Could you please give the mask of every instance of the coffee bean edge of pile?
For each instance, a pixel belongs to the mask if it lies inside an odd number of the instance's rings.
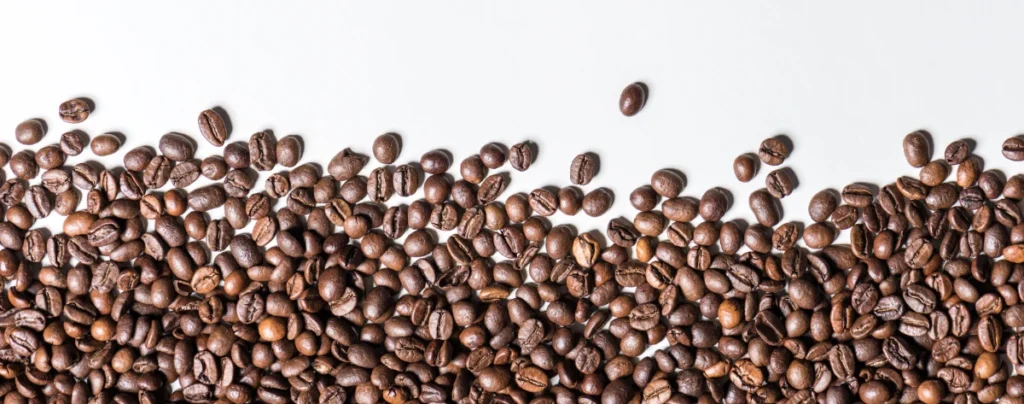
[[[920,173],[877,188],[861,183],[815,194],[807,207],[811,223],[783,222],[780,203],[797,185],[791,169],[773,169],[748,199],[756,224],[724,220],[730,200],[723,188],[709,188],[700,199],[680,196],[686,182],[676,170],[660,169],[628,196],[636,216],[612,218],[604,229],[581,231],[549,221],[563,215],[604,216],[615,200],[609,189],[545,188],[505,196],[509,172],[491,173],[506,165],[523,172],[534,162],[535,143],[487,144],[455,168],[447,150],[428,151],[417,164],[394,165],[401,153],[401,136],[388,132],[374,140],[371,156],[384,166],[365,172],[371,157],[344,148],[325,167],[302,163],[302,138],[257,131],[247,141],[232,141],[224,111],[210,109],[198,115],[199,133],[222,153],[198,159],[192,137],[168,132],[156,147],[141,146],[124,153],[123,167],[107,168],[93,161],[65,166],[66,159],[88,151],[106,157],[121,149],[120,136],[69,131],[57,143],[11,153],[0,147],[0,163],[15,175],[0,185],[0,272],[7,292],[0,299],[0,392],[5,402],[132,403],[184,402],[355,403],[769,403],[1024,402],[1024,336],[1016,332],[1024,325],[1024,225],[1018,202],[1024,197],[1024,176],[986,171],[966,140],[951,142],[941,158],[933,160],[930,135],[921,130],[905,136],[902,146],[907,162]],[[770,138],[733,161],[734,174],[741,183],[756,179],[761,166],[780,167],[790,154],[786,138]],[[585,152],[568,164],[570,183],[587,186],[597,174],[597,155]],[[635,82],[624,89],[618,105],[623,116],[635,116],[646,105],[647,85]],[[86,121],[93,108],[92,100],[72,99],[59,106],[59,118],[72,125]],[[32,118],[16,126],[15,139],[27,147],[43,141],[47,131],[44,121]],[[1006,159],[1024,162],[1024,138],[1006,139],[1001,150]],[[37,221],[54,214],[65,218],[61,229],[33,228]],[[387,202],[395,196],[420,198],[406,205]],[[201,177],[215,182],[185,192]],[[833,243],[845,230],[850,244]],[[259,190],[258,172],[269,174]],[[645,356],[651,345],[668,344]]]

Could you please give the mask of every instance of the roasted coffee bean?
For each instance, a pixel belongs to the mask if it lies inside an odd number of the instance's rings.
[[[376,138],[372,148],[374,157],[382,164],[391,164],[396,161],[401,150],[400,137],[394,133],[386,133]]]
[[[1024,383],[1000,363],[1003,354],[1015,367],[1024,363],[1024,344],[1014,330],[1024,326],[1017,265],[1024,262],[1024,227],[1017,200],[1024,199],[1024,176],[985,171],[965,140],[950,143],[940,161],[933,161],[927,134],[911,133],[904,142],[907,160],[920,169],[919,178],[902,177],[878,189],[866,183],[816,193],[807,207],[813,223],[784,222],[780,199],[793,192],[797,177],[785,167],[767,174],[764,188],[750,193],[748,203],[757,223],[725,218],[733,197],[723,188],[705,190],[700,200],[682,195],[687,179],[676,171],[659,170],[629,195],[636,215],[609,219],[604,234],[559,223],[556,212],[599,216],[609,211],[615,196],[606,188],[539,188],[498,201],[512,180],[508,173],[487,173],[508,161],[518,172],[533,164],[533,144],[487,144],[460,165],[461,179],[448,178],[451,156],[440,149],[423,154],[424,197],[404,205],[389,202],[392,193],[410,197],[418,191],[420,171],[412,165],[378,168],[360,177],[368,158],[345,149],[330,160],[325,177],[315,162],[302,164],[302,139],[261,132],[199,162],[191,139],[174,133],[162,137],[157,151],[144,145],[125,153],[122,168],[83,162],[64,172],[65,158],[81,151],[85,137],[65,134],[60,143],[9,157],[14,178],[0,186],[5,221],[0,222],[0,274],[9,288],[0,318],[7,354],[0,350],[0,373],[7,372],[8,390],[27,398],[73,396],[76,388],[104,402],[137,392],[139,402],[169,401],[362,402],[527,401],[531,393],[544,402],[711,401],[782,401],[869,402],[977,400],[985,402],[1024,394]],[[224,145],[229,125],[217,111],[200,113],[200,132],[214,145]],[[766,140],[757,152],[764,164],[781,165],[790,152],[785,137]],[[576,184],[590,183],[597,171],[596,155],[584,154],[573,161],[570,178]],[[396,134],[385,134],[372,146],[375,159],[396,162],[401,144]],[[734,160],[734,174],[744,182],[755,177],[758,162],[750,153]],[[66,216],[59,234],[38,226],[52,209]],[[294,170],[269,174],[260,191],[253,170],[270,171],[279,163]],[[189,187],[202,175],[221,184],[151,193],[164,186]],[[647,348],[667,340],[668,346],[647,357]],[[71,184],[85,192],[85,208],[76,211],[81,197]],[[836,244],[848,228],[849,244]]]
[[[56,168],[61,166],[64,164],[66,156],[57,145],[49,145],[41,148],[36,152],[35,157],[36,164],[42,169],[47,170]]]
[[[194,156],[195,150],[191,139],[182,134],[174,133],[168,133],[161,137],[158,148],[161,154],[172,161],[179,162],[189,160]]]
[[[59,146],[60,150],[69,156],[77,156],[84,150],[85,144],[82,133],[77,131],[70,131],[61,135]]]
[[[573,160],[570,169],[570,181],[576,185],[585,185],[589,184],[598,171],[598,166],[597,155],[590,153],[585,153],[576,156]]]
[[[249,160],[254,168],[259,171],[266,171],[271,169],[277,164],[276,153],[276,141],[272,132],[268,130],[253,133],[248,142],[248,150]]]
[[[275,150],[277,162],[286,167],[293,167],[297,165],[303,154],[303,144],[301,138],[296,135],[288,135],[278,141]]]
[[[780,138],[769,138],[762,141],[758,150],[758,155],[762,163],[772,166],[777,166],[783,163],[789,155],[789,148]]]
[[[757,160],[750,154],[739,155],[734,161],[733,166],[734,173],[737,179],[742,182],[748,182],[757,174]]]
[[[27,145],[37,144],[45,135],[46,131],[46,127],[44,122],[38,119],[30,119],[20,123],[15,129],[15,137],[18,142]]]
[[[58,112],[64,122],[75,124],[83,122],[88,118],[92,110],[90,102],[85,99],[79,98],[74,98],[60,104]]]
[[[223,146],[229,135],[226,119],[215,109],[208,109],[201,112],[198,118],[198,123],[202,136],[211,144],[217,147]]]
[[[639,82],[628,85],[622,92],[619,101],[619,108],[621,113],[626,116],[629,117],[636,115],[645,105],[647,98],[647,86]]]
[[[110,155],[118,151],[121,145],[121,140],[117,137],[111,134],[103,134],[93,138],[90,143],[90,147],[93,153],[98,156],[105,156]]]
[[[931,161],[931,151],[930,136],[926,131],[918,130],[907,135],[903,140],[903,145],[904,155],[907,161],[912,167],[919,168]]]
[[[585,195],[582,201],[582,209],[588,216],[595,217],[601,216],[611,208],[614,198],[612,191],[606,188],[598,188]]]
[[[767,175],[765,183],[765,186],[769,193],[776,198],[780,199],[791,194],[795,186],[795,182],[791,175],[787,169],[780,169],[778,170],[774,170]]]

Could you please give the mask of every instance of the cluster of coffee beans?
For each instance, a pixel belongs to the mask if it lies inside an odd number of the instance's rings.
[[[913,132],[902,142],[908,163],[920,169],[919,178],[902,177],[878,189],[861,183],[814,195],[807,210],[812,223],[782,222],[780,203],[797,185],[790,169],[778,168],[765,175],[765,187],[748,195],[755,224],[724,220],[731,201],[725,189],[711,188],[699,199],[681,196],[686,181],[678,171],[660,170],[628,196],[636,216],[614,218],[596,232],[551,223],[559,215],[605,215],[615,199],[609,189],[545,188],[505,196],[510,172],[492,173],[506,165],[523,172],[534,162],[535,144],[488,144],[459,164],[459,180],[451,178],[452,156],[442,149],[424,153],[418,163],[398,164],[402,139],[391,132],[375,139],[371,155],[383,166],[364,172],[371,158],[346,148],[332,157],[323,174],[317,164],[301,163],[303,140],[262,131],[229,143],[230,128],[222,111],[208,110],[199,114],[199,133],[222,153],[198,159],[192,137],[172,132],[161,137],[157,149],[142,146],[124,153],[123,167],[103,167],[91,161],[65,167],[66,158],[89,150],[100,157],[120,150],[119,136],[65,132],[58,143],[11,154],[0,147],[0,162],[16,176],[0,184],[0,271],[7,292],[0,296],[0,391],[6,403],[38,402],[99,403],[223,402],[374,403],[769,403],[1022,402],[1024,394],[1024,333],[1024,226],[1019,201],[1024,198],[1024,174],[1007,178],[986,170],[965,140],[949,144],[942,159],[933,160],[929,135]],[[773,138],[733,162],[737,180],[755,179],[760,165],[781,166],[790,155],[786,140]],[[589,185],[599,170],[597,155],[581,154],[568,165],[570,183]],[[634,83],[621,94],[620,111],[631,117],[645,104],[647,87]],[[41,142],[48,130],[42,120],[28,120],[16,127],[16,140],[26,146]],[[93,105],[86,99],[62,103],[59,117],[72,125],[88,119]],[[1002,146],[1007,159],[1024,160],[1024,141],[1013,137]],[[35,222],[51,215],[64,216],[63,229],[44,229]],[[841,231],[848,231],[849,244],[834,244]],[[408,204],[394,203],[395,196],[419,198]]]

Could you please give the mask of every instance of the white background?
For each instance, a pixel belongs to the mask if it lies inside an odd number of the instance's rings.
[[[903,160],[900,140],[906,133],[923,127],[933,132],[938,158],[947,142],[964,137],[975,139],[987,166],[1015,173],[1019,166],[1003,159],[998,150],[1004,138],[1024,132],[1021,3],[995,1],[973,7],[949,2],[920,1],[860,3],[846,7],[809,2],[724,4],[701,2],[429,2],[226,2],[182,1],[171,4],[125,1],[117,2],[10,3],[0,15],[0,139],[17,151],[12,129],[23,119],[40,116],[50,124],[50,133],[39,146],[60,140],[58,135],[71,128],[56,117],[58,103],[75,96],[88,96],[98,104],[94,115],[77,127],[94,136],[111,130],[125,133],[128,144],[108,162],[113,165],[131,147],[150,144],[169,130],[193,135],[200,143],[199,156],[214,151],[198,134],[197,113],[213,105],[226,108],[234,125],[233,141],[244,140],[256,130],[273,129],[278,136],[301,134],[307,142],[305,160],[325,163],[345,145],[368,154],[373,137],[390,130],[401,133],[405,147],[398,163],[417,160],[424,151],[439,147],[451,150],[457,163],[490,140],[512,144],[527,138],[539,144],[538,162],[525,174],[514,173],[510,190],[523,192],[542,185],[567,186],[571,157],[586,150],[600,153],[602,170],[587,190],[604,185],[618,194],[612,214],[632,214],[627,194],[661,167],[684,171],[689,182],[683,194],[699,197],[708,186],[721,185],[733,191],[737,202],[727,216],[751,219],[745,202],[749,192],[763,186],[764,170],[749,184],[739,184],[732,175],[731,162],[737,154],[755,151],[761,139],[783,132],[796,144],[787,165],[796,171],[800,185],[784,202],[787,220],[805,220],[807,201],[818,190],[860,180],[886,184],[902,174],[917,175]],[[652,94],[644,111],[626,119],[616,108],[622,87],[637,80],[647,82]],[[605,222],[559,216],[553,220],[603,228]]]
[[[513,173],[510,191],[568,185],[568,165],[575,154],[592,150],[601,156],[601,171],[586,191],[604,185],[618,194],[610,215],[632,215],[627,194],[659,168],[675,168],[687,174],[686,195],[698,197],[710,186],[725,186],[737,199],[727,218],[751,219],[746,203],[749,192],[763,186],[765,170],[750,184],[739,184],[730,167],[736,155],[754,151],[763,138],[786,133],[796,145],[786,165],[796,171],[800,185],[784,202],[786,220],[805,220],[807,201],[818,190],[864,180],[884,185],[900,175],[917,175],[902,157],[901,138],[921,127],[933,132],[938,156],[949,141],[972,137],[987,166],[1016,174],[1020,166],[1004,159],[998,150],[1003,139],[1024,132],[1024,31],[1020,25],[1024,2],[867,1],[842,6],[832,2],[638,2],[402,2],[271,1],[75,2],[8,2],[0,14],[0,140],[18,151],[12,130],[24,118],[46,119],[51,131],[39,146],[59,141],[59,134],[72,128],[57,118],[57,106],[69,97],[88,96],[98,104],[94,115],[77,127],[94,136],[111,130],[124,133],[128,143],[105,163],[113,166],[132,146],[155,145],[159,136],[173,130],[195,137],[201,157],[215,150],[198,135],[197,114],[212,105],[226,108],[235,127],[230,141],[244,141],[255,131],[272,128],[279,137],[299,133],[306,141],[305,161],[325,163],[346,145],[368,155],[372,138],[391,130],[403,135],[404,149],[398,163],[417,161],[424,151],[443,147],[455,154],[455,165],[490,140],[511,144],[528,139],[539,144],[538,162],[526,173]],[[616,110],[620,90],[633,81],[647,82],[652,94],[642,113],[627,119]],[[556,215],[552,221],[603,230],[608,220]],[[96,158],[88,154],[70,159],[69,164]]]

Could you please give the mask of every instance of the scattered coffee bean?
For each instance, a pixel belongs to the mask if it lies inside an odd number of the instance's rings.
[[[522,172],[527,170],[532,165],[534,156],[530,144],[527,142],[523,142],[512,146],[509,150],[509,161],[511,166],[518,171]]]
[[[919,168],[927,164],[931,159],[931,146],[929,138],[930,136],[926,131],[920,130],[906,135],[903,140],[903,147],[904,155],[907,161],[912,167]]]
[[[391,164],[396,161],[401,151],[400,139],[398,135],[394,133],[387,133],[377,137],[373,144],[372,150],[375,158],[382,164]]]
[[[0,315],[0,392],[21,401],[89,402],[478,402],[829,402],[992,402],[1024,396],[1024,379],[1014,374],[1024,363],[1024,312],[1017,264],[1024,263],[1024,232],[1018,200],[1024,199],[1024,176],[986,171],[965,140],[949,144],[942,160],[931,161],[927,135],[915,132],[903,142],[907,161],[921,169],[918,178],[900,177],[882,187],[859,183],[816,193],[809,202],[810,225],[783,219],[782,201],[797,183],[790,169],[773,170],[748,200],[755,223],[726,219],[733,196],[720,187],[706,190],[699,199],[682,195],[687,179],[676,171],[659,170],[629,195],[636,214],[609,220],[603,231],[558,224],[557,212],[602,216],[615,200],[608,188],[542,187],[500,199],[512,180],[508,172],[487,173],[508,161],[515,170],[524,171],[534,160],[529,146],[488,144],[460,165],[461,179],[446,176],[452,160],[445,151],[426,152],[419,162],[427,176],[418,197],[420,173],[413,164],[362,171],[369,159],[346,149],[333,156],[324,174],[316,163],[300,164],[303,143],[296,135],[277,140],[266,130],[199,161],[190,138],[168,133],[154,149],[145,145],[125,153],[122,168],[88,162],[66,167],[66,156],[80,153],[85,138],[65,134],[59,143],[10,155],[12,178],[0,185],[0,273],[9,285]],[[200,132],[215,146],[227,138],[226,122],[212,110],[200,114]],[[585,154],[572,161],[570,180],[579,186],[591,182],[597,171],[597,155]],[[768,139],[758,153],[764,164],[780,165],[789,154],[782,139]],[[391,164],[399,155],[398,135],[385,134],[374,145],[374,158]],[[733,162],[737,179],[750,181],[758,163],[748,154]],[[95,137],[92,151],[114,153],[121,144],[115,136]],[[53,212],[64,216],[61,228],[40,227]],[[271,171],[279,164],[289,168],[258,182],[255,170]],[[390,201],[393,193],[416,199],[405,205]],[[194,189],[200,174],[213,181]],[[847,229],[849,244],[838,242]]]
[[[788,156],[790,151],[784,142],[777,138],[770,138],[763,140],[758,150],[758,155],[762,163],[772,166],[777,166],[783,163]]]
[[[38,119],[30,119],[20,123],[15,129],[15,137],[18,142],[25,145],[32,145],[37,143],[46,135],[46,128],[44,122]]]
[[[223,146],[229,135],[225,118],[214,109],[208,109],[199,114],[198,122],[202,136],[211,144],[217,147]]]
[[[89,116],[92,111],[90,104],[85,100],[80,98],[76,98],[64,102],[60,104],[58,112],[64,122],[75,124],[85,121]]]
[[[183,135],[176,133],[169,133],[162,136],[159,142],[159,152],[172,161],[178,162],[188,160],[193,157],[195,150],[190,139]]]
[[[576,156],[573,160],[570,167],[570,181],[576,185],[588,185],[597,172],[597,156],[591,153],[585,153]]]
[[[90,143],[90,147],[93,153],[98,156],[107,156],[117,152],[121,145],[121,142],[119,138],[110,134],[103,134],[93,138]]]
[[[647,97],[647,88],[645,84],[639,82],[628,85],[623,91],[620,96],[619,105],[620,112],[627,117],[635,116],[645,105]]]
[[[734,160],[733,167],[734,174],[739,181],[745,183],[751,181],[757,173],[757,160],[750,154],[744,154],[739,156]]]
[[[81,133],[77,131],[72,131],[62,134],[59,146],[62,151],[67,155],[72,156],[77,156],[83,151],[86,143]]]

